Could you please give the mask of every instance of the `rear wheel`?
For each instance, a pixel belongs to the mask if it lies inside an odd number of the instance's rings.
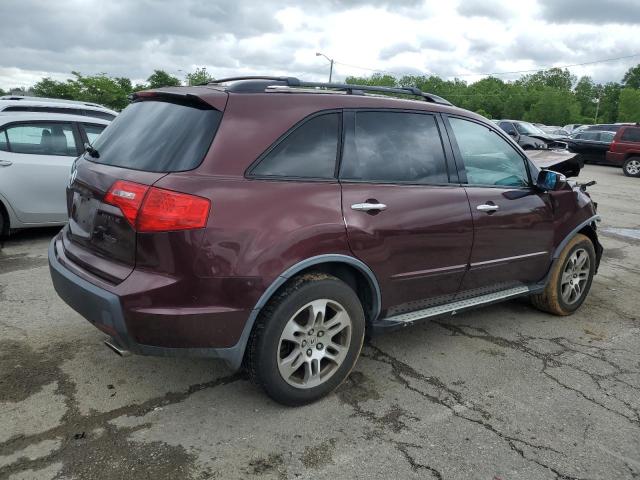
[[[1,204],[0,205],[0,239],[1,239],[7,236],[9,232],[9,220],[4,211]]]
[[[545,290],[541,294],[532,295],[531,299],[534,306],[541,310],[561,316],[569,315],[576,311],[584,301],[590,289],[595,270],[596,260],[595,249],[590,239],[582,234],[577,234],[564,248],[554,266]]]
[[[632,177],[640,177],[640,157],[632,157],[627,159],[623,165],[623,171],[624,175]]]
[[[272,399],[286,405],[302,405],[315,401],[331,392],[347,377],[357,360],[363,343],[365,328],[364,313],[359,298],[349,286],[337,278],[326,274],[306,274],[294,279],[263,308],[249,343],[245,365],[253,381],[262,387]]]

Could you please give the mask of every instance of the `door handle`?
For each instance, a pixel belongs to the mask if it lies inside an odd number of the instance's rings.
[[[351,209],[358,211],[370,211],[377,210],[381,211],[386,209],[388,205],[381,203],[358,203],[351,205]]]
[[[4,160],[0,159],[0,167],[4,167],[11,166],[12,164],[12,162],[8,160]]]
[[[493,212],[498,211],[499,207],[498,205],[490,204],[481,204],[476,207],[478,211],[489,212]]]

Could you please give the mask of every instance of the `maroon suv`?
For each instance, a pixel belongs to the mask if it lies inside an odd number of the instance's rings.
[[[633,177],[640,177],[640,123],[633,125],[625,125],[619,128],[614,138],[606,155],[607,162],[616,165],[621,166],[625,175]]]
[[[169,88],[137,93],[132,102],[75,163],[67,191],[69,223],[50,243],[49,258],[54,288],[67,303],[107,335],[113,350],[156,355],[187,355],[222,358],[235,370],[243,365],[274,400],[291,405],[307,403],[327,394],[346,378],[357,359],[366,334],[521,296],[530,296],[537,307],[560,316],[573,313],[585,299],[603,252],[596,235],[596,208],[586,192],[556,172],[538,169],[503,131],[484,118],[414,88],[390,89],[352,85],[305,83],[292,77],[225,79],[206,86]]]

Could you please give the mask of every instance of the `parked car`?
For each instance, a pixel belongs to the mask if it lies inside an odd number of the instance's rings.
[[[573,133],[575,129],[576,129],[585,125],[579,124],[568,124],[563,127],[564,130],[569,134]]]
[[[635,177],[640,177],[640,123],[633,125],[626,125],[619,129],[610,145],[610,149],[606,154],[606,159],[610,164],[621,166],[625,175]]]
[[[535,126],[544,132],[550,134],[554,135],[565,136],[569,134],[563,127],[557,126],[550,126],[539,123],[533,123],[534,127]]]
[[[614,124],[598,124],[586,126],[584,127],[583,131],[606,131],[616,133],[621,128],[626,125],[632,125],[629,123],[616,123]]]
[[[610,145],[616,133],[609,131],[600,131],[587,129],[575,133],[565,139],[570,151],[579,154],[583,163],[609,163],[605,157]]]
[[[543,131],[534,125],[528,122],[513,120],[495,120],[494,122],[511,137],[525,150],[553,148],[566,148],[566,143],[563,142],[563,136],[550,134]]]
[[[114,119],[117,114],[117,112],[95,103],[40,97],[21,96],[13,95],[0,96],[0,112],[19,112],[58,113],[88,116],[92,118],[99,118],[110,121]]]
[[[67,221],[67,208],[65,194],[73,161],[84,151],[84,142],[93,142],[110,121],[99,118],[58,113],[10,111],[0,111],[0,235],[7,235],[11,229],[61,225]]]
[[[559,315],[571,315],[584,302],[603,252],[596,233],[597,208],[583,188],[571,186],[561,174],[535,167],[511,138],[486,119],[417,89],[312,83],[286,77],[224,79],[206,86],[168,88],[136,93],[132,102],[76,162],[67,192],[69,223],[50,243],[49,260],[53,284],[60,297],[108,336],[113,350],[155,355],[188,355],[223,358],[234,370],[244,365],[252,379],[277,401],[291,406],[312,402],[333,390],[348,376],[359,355],[366,331],[374,333],[516,297],[529,296],[537,308]],[[370,92],[415,95],[420,101],[366,94]]]

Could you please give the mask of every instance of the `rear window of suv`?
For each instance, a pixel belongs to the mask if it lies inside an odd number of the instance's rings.
[[[640,142],[640,128],[625,128],[621,136],[621,140],[623,141],[636,142]]]
[[[173,172],[191,170],[199,166],[207,152],[215,135],[223,113],[211,107],[200,104],[187,104],[153,100],[135,102],[122,111],[96,140],[93,146],[99,153],[99,157],[86,155],[87,160],[98,163],[138,170],[157,172]]]

